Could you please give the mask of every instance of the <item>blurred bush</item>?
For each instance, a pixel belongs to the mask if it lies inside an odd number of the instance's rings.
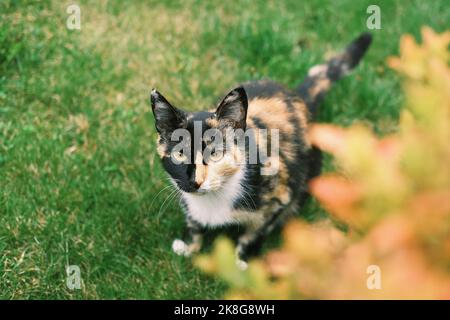
[[[349,231],[343,232],[330,221],[312,224],[296,220],[289,223],[284,230],[284,244],[279,250],[269,252],[265,258],[250,262],[248,270],[239,272],[234,262],[235,257],[232,242],[219,238],[211,255],[198,256],[196,265],[206,272],[217,275],[231,285],[227,298],[266,299],[416,299],[450,299],[450,89],[449,54],[450,32],[437,34],[425,26],[422,30],[423,44],[417,44],[412,36],[403,35],[400,45],[400,56],[388,58],[388,65],[402,75],[406,101],[401,116],[398,133],[379,139],[367,128],[357,125],[345,129],[330,125],[314,125],[310,132],[311,142],[333,155],[340,170],[336,173],[321,176],[313,180],[310,185],[312,193],[335,220],[345,223]]]

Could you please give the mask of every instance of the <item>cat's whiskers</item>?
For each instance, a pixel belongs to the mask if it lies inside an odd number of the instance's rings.
[[[167,210],[167,206],[170,205],[171,201],[179,194],[179,191],[176,187],[175,189],[171,191],[171,192],[166,198],[160,207],[157,215],[156,217],[158,220],[163,212],[164,214],[164,212],[163,208],[166,203],[169,200],[166,207]]]
[[[251,206],[247,199],[245,197],[246,194],[244,190],[242,190],[244,193],[243,197],[242,198],[242,199],[247,206],[251,208]]]
[[[257,208],[257,207],[251,195],[247,189],[247,186],[243,185],[245,184],[240,183],[241,187],[241,191],[245,194],[243,195],[247,195],[251,201],[253,205],[253,208]],[[251,207],[248,203],[246,200],[247,205],[250,207]]]
[[[174,186],[170,185],[172,184],[166,186],[158,192],[153,198],[150,205],[150,210],[152,210],[153,205],[157,197],[164,191]]]

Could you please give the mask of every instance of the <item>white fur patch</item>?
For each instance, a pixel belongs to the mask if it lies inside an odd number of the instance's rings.
[[[189,256],[191,253],[188,245],[183,241],[179,239],[175,239],[172,244],[172,249],[177,255],[184,256]]]
[[[248,266],[247,262],[244,261],[239,259],[236,259],[236,264],[238,268],[242,271],[245,271],[248,267]]]
[[[316,65],[310,68],[308,72],[308,76],[312,77],[321,74],[326,74],[328,67],[326,64],[322,64],[320,65]]]
[[[219,190],[215,191],[206,192],[203,194],[183,193],[183,197],[185,200],[188,207],[188,214],[196,221],[205,226],[218,226],[237,222],[233,209],[233,204],[236,199],[243,194],[243,188],[241,183],[245,175],[245,168],[240,168],[238,172],[231,177],[229,179]]]

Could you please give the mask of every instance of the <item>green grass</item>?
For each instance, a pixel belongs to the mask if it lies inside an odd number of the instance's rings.
[[[82,30],[66,30],[65,2],[56,1],[19,1],[5,0],[0,6],[0,298],[68,299],[91,298],[148,298],[152,299],[219,298],[225,290],[224,284],[199,272],[189,260],[175,256],[170,249],[171,241],[183,232],[183,216],[175,200],[168,201],[168,192],[157,193],[168,184],[155,152],[155,130],[148,100],[149,88],[156,87],[177,105],[194,110],[208,107],[237,82],[258,78],[271,78],[292,86],[297,84],[310,66],[323,60],[325,55],[342,48],[360,32],[365,31],[366,7],[374,1],[220,1],[80,1]],[[429,25],[439,32],[447,29],[450,13],[443,1],[377,1],[382,10],[382,29],[374,32],[374,43],[366,59],[354,74],[339,83],[329,95],[320,112],[319,120],[344,125],[359,121],[369,124],[380,134],[395,130],[402,99],[399,92],[399,79],[385,65],[385,57],[397,53],[400,34],[408,33],[418,36],[422,25]],[[68,264],[80,266],[83,282],[82,290],[70,291],[65,284],[65,268]],[[324,213],[312,201],[302,214],[309,219]]]

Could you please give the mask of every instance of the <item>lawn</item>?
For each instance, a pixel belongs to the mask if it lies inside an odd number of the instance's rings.
[[[410,33],[418,37],[421,25],[428,25],[440,32],[449,28],[450,14],[446,1],[297,1],[74,1],[81,7],[81,30],[68,30],[66,24],[68,3],[61,1],[23,1],[3,0],[0,6],[0,299],[181,299],[220,298],[225,288],[224,283],[198,272],[190,260],[176,256],[170,249],[172,240],[183,233],[183,215],[171,190],[163,189],[168,183],[155,151],[155,130],[148,98],[150,89],[155,87],[178,106],[193,110],[207,108],[236,83],[250,79],[271,78],[291,86],[299,83],[309,67],[340,49],[361,32],[366,31],[367,7],[376,3],[381,7],[382,30],[373,30],[374,43],[364,61],[353,74],[339,83],[328,96],[319,114],[319,121],[347,125],[358,121],[369,124],[380,134],[394,131],[402,103],[398,77],[385,66],[386,57],[397,53],[400,34]],[[82,279],[82,290],[70,290],[66,285],[66,265],[79,265]],[[325,214],[312,200],[299,215],[312,220]],[[268,244],[274,246],[277,241],[276,237]],[[326,167],[331,168],[331,161],[327,159]]]

